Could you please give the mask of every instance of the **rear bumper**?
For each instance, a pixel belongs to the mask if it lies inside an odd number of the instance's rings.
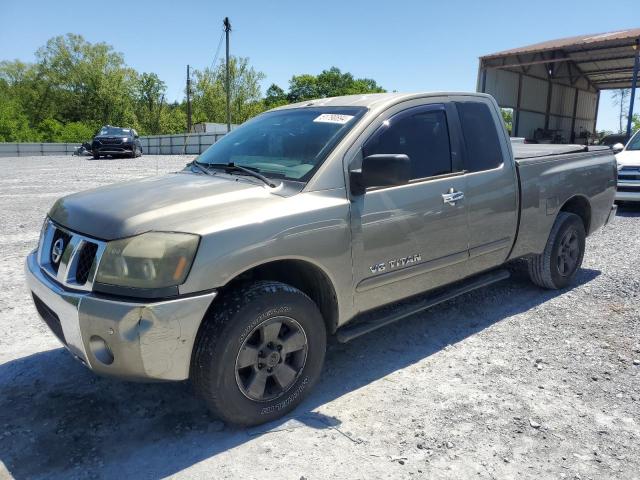
[[[150,303],[145,303],[100,297],[88,292],[77,292],[64,289],[43,273],[37,263],[36,255],[33,251],[26,259],[25,272],[28,286],[34,298],[38,313],[70,352],[92,370],[100,374],[134,380],[183,380],[188,378],[192,350],[199,326],[217,292],[212,292],[202,295]]]

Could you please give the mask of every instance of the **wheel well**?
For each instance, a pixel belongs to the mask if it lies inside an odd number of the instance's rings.
[[[295,287],[311,298],[317,305],[323,317],[328,331],[332,333],[336,332],[338,321],[338,310],[337,295],[330,279],[322,269],[306,261],[290,259],[275,261],[254,267],[240,274],[221,288],[222,291],[234,288],[239,283],[260,280],[278,281]]]
[[[586,234],[588,235],[590,227],[591,219],[591,207],[588,200],[584,197],[580,196],[574,196],[565,203],[560,210],[565,212],[572,213],[578,215],[582,219]]]

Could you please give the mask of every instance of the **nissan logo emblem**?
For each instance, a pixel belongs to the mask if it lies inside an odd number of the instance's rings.
[[[62,255],[64,251],[64,242],[63,238],[58,238],[54,243],[52,247],[51,254],[51,259],[54,264],[58,264],[60,262]]]

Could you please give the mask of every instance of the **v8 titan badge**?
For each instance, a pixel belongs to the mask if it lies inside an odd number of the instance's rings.
[[[409,256],[390,260],[369,266],[371,273],[376,274],[410,265],[410,264],[419,263],[421,260],[421,254],[414,254]]]

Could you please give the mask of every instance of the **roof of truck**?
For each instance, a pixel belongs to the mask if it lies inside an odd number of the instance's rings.
[[[362,94],[316,99],[304,101],[286,105],[276,109],[283,109],[318,106],[335,106],[339,107],[352,106],[358,106],[370,108],[387,104],[391,104],[416,98],[435,96],[463,95],[468,96],[477,96],[488,97],[489,95],[473,92],[427,92],[405,93],[384,93]]]

